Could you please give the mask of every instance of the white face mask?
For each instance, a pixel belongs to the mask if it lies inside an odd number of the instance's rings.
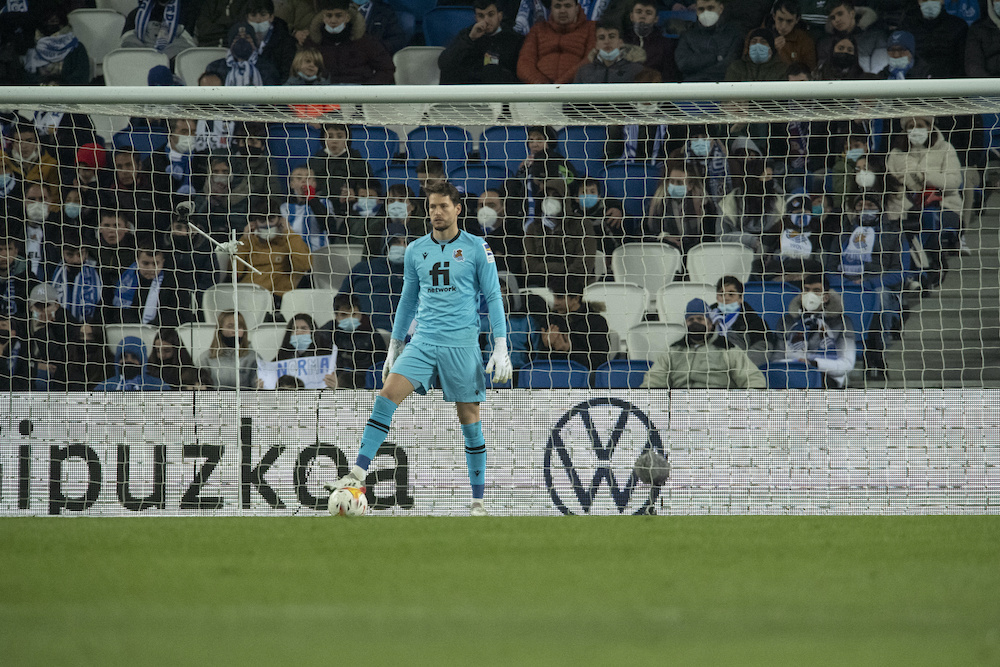
[[[876,177],[875,173],[869,170],[859,170],[855,175],[855,179],[858,186],[864,189],[870,188],[874,186],[876,181]]]
[[[911,145],[920,146],[926,144],[929,136],[929,131],[927,128],[915,127],[907,131],[908,139]]]
[[[704,27],[709,28],[715,25],[720,20],[720,14],[713,11],[705,11],[698,15],[698,20]]]
[[[927,19],[931,20],[935,19],[940,15],[942,7],[942,2],[939,0],[933,0],[928,2],[921,2],[920,7],[922,15]]]
[[[71,219],[78,219],[83,207],[80,203],[72,202],[66,202],[63,207],[63,211],[65,216]]]
[[[364,197],[365,198],[359,197],[354,207],[356,212],[363,217],[369,217],[374,215],[378,205],[378,200],[374,198]]]
[[[482,227],[491,231],[495,226],[498,219],[498,214],[494,209],[484,206],[477,211],[477,219]]]
[[[180,153],[187,154],[193,151],[196,140],[194,136],[190,135],[177,135],[175,141],[175,150]]]
[[[262,22],[249,22],[249,23],[256,33],[265,33],[269,30],[271,26],[271,22],[267,21]]]
[[[230,183],[231,175],[229,174],[213,174],[211,177],[213,183],[222,185]]]
[[[730,303],[719,303],[717,307],[719,311],[725,314],[729,314],[736,313],[740,310],[740,303],[737,301]]]
[[[325,29],[327,33],[334,34],[338,34],[342,32],[345,28],[347,24],[343,23],[337,26],[325,25]]]
[[[37,201],[32,201],[25,206],[25,214],[28,220],[38,223],[45,221],[49,213],[48,203]]]
[[[400,222],[405,221],[408,216],[407,204],[404,202],[393,202],[386,205],[386,210],[388,217],[395,221]]]
[[[546,216],[558,216],[562,211],[562,204],[556,197],[545,197],[542,202],[541,207],[542,213]]]
[[[1000,16],[1000,2],[994,2],[993,5],[994,13]]]
[[[405,246],[399,245],[393,245],[387,251],[387,260],[392,263],[397,264],[403,263],[405,256]]]
[[[274,239],[278,234],[278,229],[275,227],[268,226],[266,227],[258,228],[256,231],[257,236],[261,239],[267,241]]]
[[[823,306],[823,295],[813,292],[804,292],[801,297],[801,303],[803,311],[810,312],[817,312],[821,310]]]

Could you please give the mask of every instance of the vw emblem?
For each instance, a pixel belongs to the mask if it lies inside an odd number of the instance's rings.
[[[544,461],[545,482],[554,503],[563,514],[633,514],[655,499],[652,488],[632,497],[638,483],[633,467],[638,457],[648,449],[665,456],[660,435],[648,416],[629,402],[615,398],[605,397],[579,403],[560,418],[553,428],[545,448]]]

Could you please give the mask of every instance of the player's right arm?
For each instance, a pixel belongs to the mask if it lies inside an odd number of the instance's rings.
[[[404,281],[401,295],[395,315],[387,356],[383,366],[382,376],[384,381],[388,378],[393,364],[403,348],[405,338],[415,315],[419,298],[419,280],[415,265],[415,254],[408,246],[404,258]]]

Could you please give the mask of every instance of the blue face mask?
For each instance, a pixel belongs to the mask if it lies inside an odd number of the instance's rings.
[[[405,255],[405,246],[395,245],[388,249],[387,254],[387,258],[389,262],[397,264],[403,263]]]
[[[823,213],[823,206],[820,202],[820,204],[813,204],[811,210],[813,215],[817,216],[821,216]]]
[[[65,216],[71,219],[78,219],[80,214],[82,210],[82,206],[80,203],[72,202],[67,202],[63,207]]]
[[[354,207],[356,212],[363,217],[368,217],[373,216],[378,206],[378,200],[375,198],[365,198],[359,197]]]
[[[740,308],[740,303],[737,301],[727,304],[719,303],[717,307],[719,311],[725,314],[730,314],[734,313],[739,312]]]
[[[689,145],[692,153],[696,156],[701,157],[705,157],[708,155],[710,147],[710,140],[705,138],[690,139]]]
[[[846,159],[851,162],[855,162],[859,159],[864,155],[864,149],[860,148],[853,148],[846,151]]]
[[[771,57],[771,49],[765,44],[761,44],[751,44],[749,47],[749,56],[751,61],[756,64],[762,64],[767,62]]]
[[[290,336],[290,343],[293,348],[298,351],[303,351],[308,349],[312,343],[312,336],[309,334],[294,334]]]
[[[667,188],[668,194],[671,198],[678,199],[684,198],[687,194],[687,185],[668,183]]]
[[[596,194],[580,194],[578,198],[579,203],[582,208],[586,210],[592,208],[597,205],[600,197]]]
[[[361,326],[361,319],[354,317],[349,317],[341,319],[337,323],[337,328],[349,332],[353,332]]]
[[[889,68],[894,71],[901,70],[907,70],[910,65],[910,61],[909,57],[889,57],[888,60]]]
[[[307,75],[300,71],[296,72],[301,80],[308,82],[313,82],[318,79],[318,75]]]
[[[620,53],[620,48],[616,48],[610,51],[600,50],[599,54],[602,60],[609,62],[613,62],[619,57]]]
[[[809,213],[797,213],[790,215],[790,219],[793,224],[798,227],[803,228],[808,225],[811,221],[812,215]]]
[[[15,178],[12,174],[8,173],[0,174],[0,189],[5,189],[12,184]]]

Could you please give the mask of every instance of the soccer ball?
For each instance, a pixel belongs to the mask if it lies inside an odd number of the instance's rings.
[[[331,515],[351,517],[364,515],[368,509],[368,502],[365,494],[361,489],[350,487],[346,487],[334,491],[330,496],[329,501],[329,511]]]

